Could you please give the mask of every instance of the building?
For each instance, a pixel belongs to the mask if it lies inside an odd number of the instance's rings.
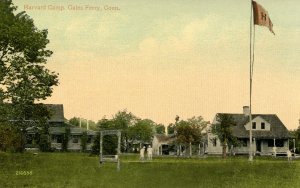
[[[155,134],[153,138],[152,143],[153,154],[156,155],[173,155],[177,154],[172,150],[175,150],[171,148],[174,147],[174,143],[175,139],[174,135],[159,134]]]
[[[237,138],[239,145],[234,147],[229,145],[227,148],[227,152],[231,151],[236,154],[248,154],[250,150],[250,145],[249,134],[250,126],[252,126],[253,146],[253,150],[255,154],[262,155],[270,155],[274,153],[274,146],[276,149],[277,154],[286,154],[286,152],[289,148],[289,132],[285,126],[276,114],[252,114],[252,125],[250,125],[249,118],[250,111],[248,106],[244,106],[242,114],[235,114],[225,113],[232,116],[236,125],[232,127],[232,134]],[[208,141],[207,154],[222,154],[222,146],[217,136],[213,134],[208,130]],[[219,123],[216,120],[216,115],[213,121],[213,124]]]
[[[68,141],[67,146],[68,150],[73,151],[81,151],[82,147],[83,136],[86,136],[85,140],[86,142],[86,150],[91,150],[95,138],[97,134],[95,131],[82,129],[84,128],[75,127],[66,123],[65,122],[63,104],[44,104],[48,109],[50,113],[50,117],[48,121],[47,120],[48,126],[49,140],[51,144],[51,148],[55,150],[63,150],[63,140],[67,138]],[[26,129],[26,142],[25,147],[27,150],[38,149],[38,144],[41,128],[35,125],[34,120],[31,126]]]
[[[51,127],[50,126],[49,131],[51,146],[54,150],[62,150],[63,145],[63,139],[67,137],[68,142],[67,145],[67,149],[70,151],[81,151],[82,149],[83,136],[85,136],[86,142],[86,150],[89,151],[93,148],[92,147],[95,137],[98,134],[94,131],[90,130],[86,130],[82,128],[78,127],[69,127],[63,126],[65,127]]]

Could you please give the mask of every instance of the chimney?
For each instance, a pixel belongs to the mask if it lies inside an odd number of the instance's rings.
[[[245,116],[249,116],[250,114],[250,110],[249,106],[243,106],[243,113]]]

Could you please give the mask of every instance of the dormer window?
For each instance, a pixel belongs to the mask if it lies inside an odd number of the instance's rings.
[[[261,124],[261,129],[265,129],[265,123],[263,121]]]
[[[252,122],[252,129],[256,129],[256,122]]]

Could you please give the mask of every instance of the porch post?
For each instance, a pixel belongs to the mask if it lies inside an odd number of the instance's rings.
[[[190,156],[191,157],[192,156],[192,152],[191,141],[189,144]]]
[[[117,155],[120,155],[121,153],[121,134],[119,131],[117,135],[118,137],[118,142]]]
[[[100,158],[100,163],[102,163],[102,147],[103,149],[102,144],[103,139],[102,141],[103,136],[101,130],[100,132],[100,152],[99,150]]]
[[[276,140],[274,137],[274,148],[273,146],[274,153],[274,157],[276,157],[277,153],[276,148],[277,150],[276,145],[275,139]]]
[[[256,144],[256,140],[257,139],[253,138],[253,144],[254,142],[253,146],[254,144],[253,151],[255,157],[257,149]]]
[[[295,145],[295,139],[293,139],[293,147],[294,157],[295,155],[295,148],[296,150]]]

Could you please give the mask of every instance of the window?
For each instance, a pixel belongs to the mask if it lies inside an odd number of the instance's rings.
[[[256,122],[252,122],[252,129],[256,129]]]
[[[261,129],[265,129],[265,123],[263,121],[261,124]]]
[[[215,138],[213,138],[212,141],[213,147],[216,147],[217,143],[217,139]]]
[[[74,143],[78,143],[79,141],[79,140],[78,136],[73,136],[73,140],[72,138],[73,142]]]

